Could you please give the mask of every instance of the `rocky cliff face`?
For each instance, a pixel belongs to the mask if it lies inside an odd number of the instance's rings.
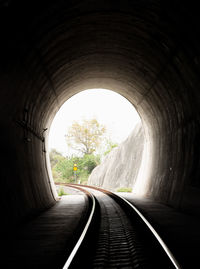
[[[100,165],[95,168],[92,172],[88,180],[88,185],[98,186],[112,191],[115,191],[120,188],[125,187],[132,188],[136,180],[140,166],[141,161],[142,157],[144,142],[144,136],[142,126],[141,124],[137,124],[133,131],[126,140],[117,147],[112,150],[105,158]]]

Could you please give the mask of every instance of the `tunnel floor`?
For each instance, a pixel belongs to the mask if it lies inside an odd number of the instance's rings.
[[[87,204],[87,201],[83,195],[70,195],[64,196],[57,204],[34,219],[23,225],[18,231],[13,234],[11,238],[6,238],[3,244],[3,253],[1,261],[3,264],[0,268],[32,268],[36,269],[43,268],[62,268],[66,261],[65,258],[71,252],[71,248],[73,245],[73,240],[74,231],[76,231],[80,225],[81,219],[84,215]]]
[[[66,195],[54,206],[26,224],[14,233],[3,242],[4,245],[2,259],[3,264],[2,268],[57,268],[61,268],[65,262],[65,258],[72,245],[72,240],[74,232],[77,228],[85,211],[87,204],[83,195]],[[130,194],[120,194],[125,198],[136,206],[153,226],[167,245],[183,268],[196,268],[200,266],[199,257],[200,225],[200,219],[191,215],[187,215],[179,212],[167,206],[153,201],[149,199],[140,199]]]
[[[200,218],[196,216],[182,213],[170,207],[160,203],[153,201],[149,199],[143,199],[135,197],[133,199],[133,194],[124,193],[120,194],[120,195],[136,206],[140,211],[152,225],[161,237],[173,254],[179,263],[183,268],[200,268],[199,255],[200,229]]]

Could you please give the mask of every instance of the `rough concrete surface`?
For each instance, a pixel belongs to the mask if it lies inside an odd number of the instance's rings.
[[[200,231],[200,218],[195,216],[178,211],[173,208],[157,202],[147,198],[143,198],[127,193],[123,193],[119,194],[126,199],[136,207],[145,217],[150,223],[157,232],[174,256],[182,268],[200,268],[199,253]]]
[[[49,269],[62,268],[75,243],[74,239],[87,210],[87,201],[84,195],[68,195],[62,197],[60,201],[50,209],[40,214],[37,218],[33,219],[26,223],[22,224],[18,230],[11,231],[6,235],[4,240],[1,239],[2,246],[0,264],[2,268],[7,268],[28,269],[26,268],[34,269],[47,268]]]
[[[53,205],[56,201],[50,184],[46,151],[49,128],[56,113],[65,101],[73,95],[85,89],[102,88],[113,90],[127,98],[135,107],[141,117],[145,135],[147,158],[143,170],[148,172],[143,179],[143,184],[147,186],[145,190],[151,199],[195,215],[200,215],[200,70],[200,21],[198,1],[174,0],[107,0],[81,0],[71,1],[55,0],[47,1],[23,0],[13,1],[1,0],[0,5],[0,122],[1,129],[0,136],[1,162],[0,179],[1,233],[12,230],[24,220],[36,215]]]

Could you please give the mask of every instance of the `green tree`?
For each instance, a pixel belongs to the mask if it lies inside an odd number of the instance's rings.
[[[90,155],[85,155],[81,158],[79,160],[79,165],[81,170],[83,170],[87,171],[88,176],[92,171],[96,166],[100,164],[100,157],[98,156],[96,156],[92,154]]]
[[[68,132],[66,136],[66,139],[68,146],[77,151],[83,155],[89,155],[94,153],[97,149],[101,143],[105,132],[106,131],[105,126],[99,124],[97,120],[96,119],[92,119],[90,120],[82,120],[82,122],[81,123],[74,121],[72,125],[68,130]]]
[[[89,155],[86,154],[82,157],[80,157],[78,158],[76,163],[78,168],[77,172],[77,176],[78,180],[80,180],[81,183],[87,183],[88,178],[92,171],[96,166],[100,164],[100,157],[96,155],[91,154]]]
[[[53,177],[56,182],[60,182],[67,183],[74,182],[74,169],[73,171],[74,164],[77,164],[78,169],[76,172],[76,179],[82,183],[86,183],[88,178],[92,171],[96,166],[100,164],[100,156],[93,153],[98,149],[101,143],[103,149],[104,155],[108,154],[114,147],[118,146],[117,144],[112,142],[105,137],[105,127],[99,123],[95,118],[90,120],[84,120],[80,123],[74,121],[72,125],[68,130],[66,137],[67,142],[70,147],[80,153],[79,156],[74,157],[74,156],[66,158],[62,154],[58,152],[54,149],[50,152],[50,158],[53,176]]]
[[[61,182],[70,183],[72,180],[73,182],[73,161],[72,159],[68,159],[64,157],[55,165],[54,170],[55,171],[58,173],[59,177],[59,181]]]
[[[74,172],[73,170],[74,164],[77,164],[78,169],[76,173],[77,173],[77,179],[81,181],[81,183],[87,183],[87,180],[89,176],[92,171],[100,162],[100,157],[92,154],[88,155],[87,154],[81,157],[71,157],[67,158],[61,155],[61,154],[54,150],[53,149],[50,153],[50,158],[53,177],[55,182],[65,183],[69,183],[74,182]]]
[[[58,163],[61,158],[62,160],[62,156],[63,157],[61,153],[59,153],[56,149],[52,149],[50,152],[49,156],[50,158],[51,167],[53,167]]]

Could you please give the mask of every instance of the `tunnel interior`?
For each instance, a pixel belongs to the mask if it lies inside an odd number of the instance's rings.
[[[199,74],[200,68],[199,41],[199,20],[197,8],[186,1],[160,1],[156,0],[146,1],[89,1],[18,1],[0,1],[1,36],[0,62],[1,138],[1,206],[3,218],[2,223],[3,227],[9,227],[28,219],[57,203],[48,171],[46,145],[49,128],[56,113],[65,101],[73,95],[85,89],[100,88],[108,88],[127,98],[135,107],[141,117],[146,139],[146,156],[140,176],[146,195],[155,200],[192,214],[199,214],[200,202],[200,150],[199,146],[200,122],[199,110],[200,96],[199,90],[200,84]]]

